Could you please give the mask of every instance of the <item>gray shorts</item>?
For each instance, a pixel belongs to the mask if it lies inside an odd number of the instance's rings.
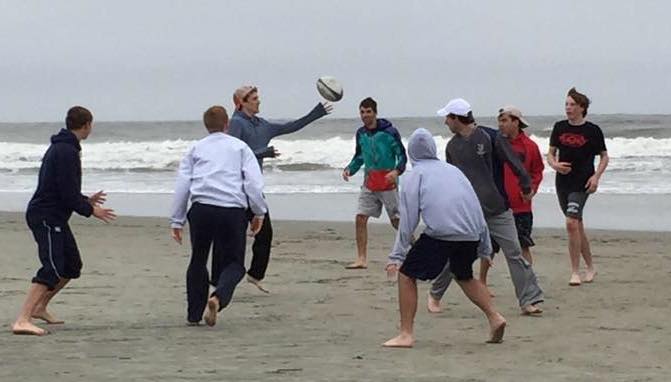
[[[364,186],[362,186],[358,201],[358,214],[378,218],[381,216],[383,204],[390,219],[399,218],[400,216],[399,212],[398,191],[397,189],[386,191],[371,191]]]

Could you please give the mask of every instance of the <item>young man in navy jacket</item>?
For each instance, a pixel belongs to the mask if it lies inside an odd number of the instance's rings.
[[[113,210],[100,207],[106,201],[106,195],[102,190],[88,197],[81,194],[81,177],[82,173],[80,155],[81,150],[80,141],[88,137],[93,127],[93,117],[90,111],[80,106],[75,106],[68,110],[66,121],[66,129],[61,129],[59,133],[51,137],[51,143],[42,160],[37,188],[26,209],[26,220],[38,246],[39,259],[42,265],[34,277],[26,299],[19,315],[12,327],[13,334],[45,335],[49,332],[31,323],[32,318],[40,319],[49,324],[63,323],[51,315],[47,310],[48,303],[70,280],[79,277],[82,265],[76,242],[68,223],[73,211],[85,217],[94,216],[106,223],[117,218]]]

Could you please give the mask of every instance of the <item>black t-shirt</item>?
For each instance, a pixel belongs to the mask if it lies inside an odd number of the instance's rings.
[[[604,137],[602,131],[598,125],[586,121],[583,125],[576,126],[569,124],[567,120],[563,120],[555,123],[550,139],[550,146],[557,148],[559,152],[558,161],[571,163],[571,170],[568,174],[564,175],[557,173],[556,178],[556,186],[558,191],[565,192],[578,192],[585,191],[585,185],[590,177],[595,173],[594,162],[595,156],[607,150]]]

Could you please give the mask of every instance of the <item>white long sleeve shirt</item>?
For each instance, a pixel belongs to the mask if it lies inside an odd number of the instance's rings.
[[[262,193],[264,184],[262,174],[254,154],[248,146],[243,141],[220,132],[210,134],[193,145],[182,160],[178,171],[171,216],[171,228],[181,228],[185,224],[189,197],[192,203],[198,203],[222,207],[250,208],[256,216],[263,216],[268,209]]]

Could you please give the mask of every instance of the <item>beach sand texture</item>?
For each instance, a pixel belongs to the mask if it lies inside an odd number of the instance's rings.
[[[497,307],[509,320],[503,344],[486,345],[487,321],[454,284],[445,297],[443,314],[428,315],[425,304],[428,283],[420,283],[415,348],[411,350],[385,349],[379,344],[397,334],[398,312],[396,285],[387,281],[383,268],[393,241],[393,229],[385,225],[369,226],[369,269],[346,272],[343,266],[354,259],[355,247],[352,223],[276,222],[273,255],[265,284],[272,292],[267,296],[245,281],[239,285],[231,306],[222,312],[216,327],[185,327],[185,273],[188,262],[189,245],[179,246],[170,239],[165,219],[123,217],[109,225],[73,217],[72,224],[85,263],[82,278],[71,283],[53,302],[50,310],[67,323],[48,327],[53,333],[43,338],[11,335],[10,328],[38,264],[35,245],[20,213],[0,213],[0,233],[2,268],[0,279],[0,381],[187,381],[191,380],[244,381],[274,380],[301,381],[557,381],[671,381],[671,250],[671,235],[663,233],[591,231],[592,245],[598,272],[595,283],[570,288],[565,235],[561,230],[541,230],[536,234],[535,267],[546,294],[543,318],[520,317],[504,258],[499,255],[489,276]]]

